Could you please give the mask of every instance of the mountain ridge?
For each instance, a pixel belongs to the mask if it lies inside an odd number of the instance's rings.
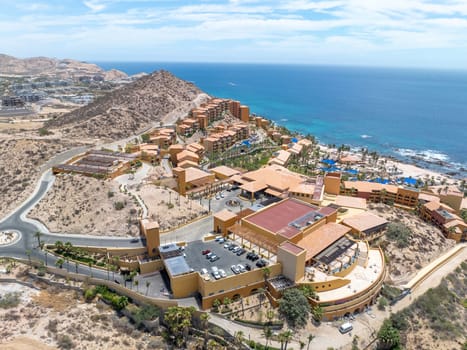
[[[33,75],[55,77],[62,79],[71,79],[76,80],[83,76],[90,77],[99,76],[106,80],[115,80],[129,77],[126,73],[114,69],[107,71],[95,64],[71,59],[68,58],[64,59],[51,58],[42,56],[26,58],[20,58],[0,53],[0,75],[11,75],[26,76]]]
[[[142,77],[135,81],[110,92],[89,104],[55,119],[48,121],[45,125],[46,129],[55,130],[68,138],[91,138],[116,140],[133,135],[162,121],[173,123],[176,118],[184,115],[192,108],[198,105],[206,95],[192,83],[183,80],[164,70],[160,70]],[[172,118],[167,119],[170,114]]]

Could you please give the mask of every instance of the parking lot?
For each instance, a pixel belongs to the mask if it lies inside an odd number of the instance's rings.
[[[201,269],[206,268],[212,279],[211,269],[214,265],[219,269],[223,269],[227,276],[233,275],[235,273],[231,270],[231,266],[240,264],[244,266],[248,263],[251,267],[251,269],[256,269],[256,262],[258,261],[253,262],[246,257],[249,252],[248,250],[240,256],[238,256],[233,252],[223,247],[226,242],[220,243],[213,240],[209,242],[197,241],[190,242],[185,249],[186,260],[189,266],[195,270],[201,272]],[[202,252],[207,250],[213,252],[220,258],[216,261],[210,262]]]

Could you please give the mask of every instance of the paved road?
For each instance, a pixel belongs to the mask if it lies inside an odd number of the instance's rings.
[[[31,259],[46,261],[45,253],[37,248],[38,242],[34,234],[38,231],[42,232],[41,241],[48,243],[53,243],[59,240],[66,242],[70,242],[74,245],[81,245],[114,247],[139,247],[143,246],[142,242],[132,243],[130,238],[108,237],[77,235],[65,235],[58,233],[52,233],[41,223],[26,217],[27,214],[31,209],[45,194],[52,185],[55,178],[50,171],[46,171],[43,175],[34,192],[22,205],[7,217],[0,221],[0,231],[11,230],[19,231],[21,235],[19,240],[13,244],[5,246],[0,246],[0,256],[13,257],[23,259],[28,259],[27,251],[31,252]],[[95,276],[107,278],[107,273],[96,269]],[[54,263],[56,259],[49,254],[47,260]],[[88,275],[90,270],[86,267],[87,273]]]

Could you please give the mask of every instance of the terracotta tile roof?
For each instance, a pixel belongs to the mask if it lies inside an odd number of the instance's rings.
[[[217,166],[219,167],[211,168],[210,171],[213,172],[218,173],[225,176],[229,177],[240,174],[240,171],[236,170],[226,166]]]
[[[303,248],[288,241],[283,241],[285,242],[281,243],[279,247],[295,255],[297,255],[304,251],[304,249]]]
[[[229,210],[225,209],[222,210],[214,214],[214,218],[216,218],[222,221],[227,221],[229,220],[237,217],[237,214],[234,213]]]
[[[382,225],[389,223],[387,220],[369,212],[363,212],[365,213],[358,214],[354,216],[347,218],[343,220],[343,224],[353,228],[361,232],[363,232],[369,229]]]
[[[398,187],[394,185],[386,185],[378,183],[363,181],[344,181],[344,185],[346,189],[356,188],[359,192],[365,192],[370,193],[373,191],[380,191],[384,189],[388,192],[396,194],[397,192]]]
[[[440,205],[439,201],[433,201],[431,202],[426,203],[425,202],[424,207],[427,209],[431,211],[437,210],[440,206]]]
[[[367,204],[366,199],[357,197],[352,197],[348,196],[338,195],[335,200],[335,204],[339,206],[346,207],[362,209],[366,209],[367,208]]]
[[[308,260],[319,254],[319,253],[325,249],[340,238],[344,236],[352,230],[349,227],[335,223],[328,223],[311,232],[296,244],[301,247],[307,251],[306,259]]]
[[[192,167],[185,169],[186,171],[186,182],[189,183],[197,180],[202,179],[206,177],[211,176],[211,174],[204,171],[200,169]]]
[[[268,207],[244,219],[271,232],[290,238],[291,238],[301,231],[299,229],[291,225],[294,221],[309,213],[317,211],[317,207],[308,204],[294,199],[289,198]]]

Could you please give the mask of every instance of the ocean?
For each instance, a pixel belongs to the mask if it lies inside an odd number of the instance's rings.
[[[115,68],[130,74],[165,69],[185,80],[191,81],[208,94],[213,96],[236,99],[249,106],[251,112],[261,115],[295,131],[312,134],[325,144],[348,145],[358,148],[362,147],[440,171],[457,173],[456,177],[467,177],[467,71],[421,70],[409,69],[349,67],[298,65],[219,64],[205,63],[116,62],[94,62],[105,69]]]

